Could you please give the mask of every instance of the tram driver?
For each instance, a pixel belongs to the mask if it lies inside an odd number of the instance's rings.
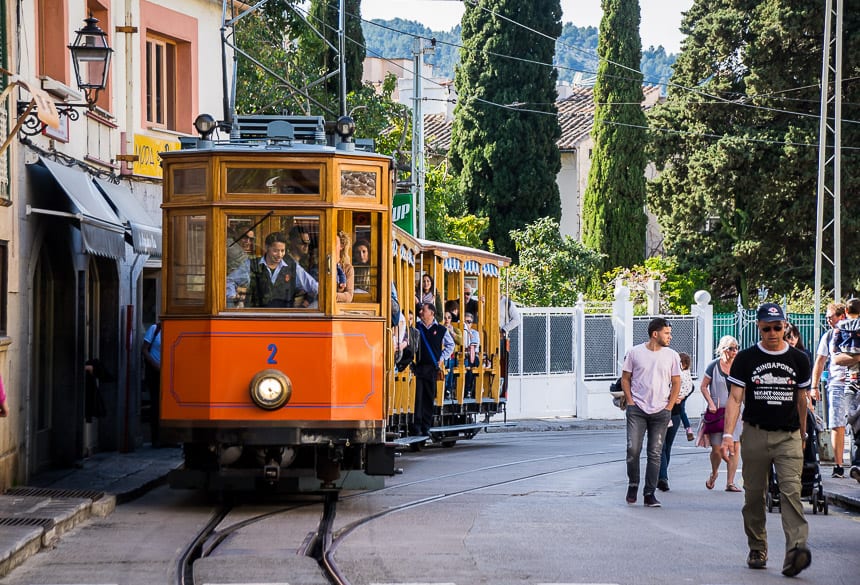
[[[266,238],[265,243],[266,253],[258,260],[251,260],[250,269],[251,275],[248,293],[248,306],[255,307],[280,308],[293,307],[296,290],[303,290],[314,302],[319,292],[318,282],[299,264],[287,253],[287,237],[281,232],[272,232]]]

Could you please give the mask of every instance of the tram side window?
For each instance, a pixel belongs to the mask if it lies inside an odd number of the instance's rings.
[[[352,252],[352,258],[354,274],[354,302],[364,302],[373,303],[378,302],[380,245],[379,230],[379,214],[364,212],[352,212],[352,231],[353,235]]]
[[[203,306],[205,302],[206,264],[206,241],[207,219],[204,215],[172,216],[170,252],[171,288],[172,305],[182,307],[196,307]]]
[[[226,288],[227,308],[277,308],[282,309],[317,308],[320,293],[319,282],[319,249],[320,217],[315,215],[278,214],[257,216],[241,215],[232,215],[227,218]]]

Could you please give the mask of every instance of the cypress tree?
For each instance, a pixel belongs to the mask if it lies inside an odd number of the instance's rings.
[[[309,22],[322,33],[333,48],[323,43],[317,38],[310,43],[309,49],[315,44],[318,51],[320,69],[325,72],[337,69],[339,65],[337,56],[339,20],[339,0],[312,0],[309,12],[311,17]],[[362,86],[363,63],[366,55],[364,34],[361,25],[361,0],[345,0],[346,22],[345,58],[346,68],[346,90],[348,94]],[[327,92],[333,96],[338,96],[339,78],[335,76],[326,81]]]
[[[619,266],[641,264],[644,258],[647,220],[644,210],[646,195],[645,167],[646,161],[645,149],[647,138],[646,119],[641,108],[643,75],[638,71],[641,60],[640,13],[638,0],[601,0],[604,13],[599,30],[598,53],[600,59],[594,91],[595,121],[592,135],[595,143],[587,187],[583,197],[582,244],[605,255],[604,271]]]
[[[556,176],[560,169],[560,155],[556,145],[560,132],[555,104],[557,75],[552,66],[555,42],[562,30],[560,0],[479,0],[466,3],[462,24],[461,61],[455,76],[458,99],[452,131],[450,158],[455,173],[459,175],[459,186],[472,212],[489,218],[488,234],[498,252],[516,258],[516,251],[510,237],[510,230],[519,229],[541,217],[560,218],[560,199]]]

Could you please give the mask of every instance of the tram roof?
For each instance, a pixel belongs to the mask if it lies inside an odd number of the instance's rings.
[[[342,156],[361,158],[374,158],[391,160],[390,156],[366,150],[357,149],[351,150],[326,145],[291,142],[275,142],[252,140],[239,142],[234,140],[216,141],[206,141],[198,140],[193,145],[189,142],[187,148],[185,144],[181,150],[167,151],[160,153],[161,158],[178,157],[191,154],[257,154],[261,153],[274,154],[292,154],[311,155]]]
[[[416,238],[395,225],[396,239],[401,241],[408,240],[414,241],[423,253],[433,253],[439,256],[444,257],[448,255],[455,255],[461,258],[465,261],[472,260],[477,260],[483,263],[493,263],[499,266],[507,266],[511,264],[511,258],[490,252],[470,247]]]

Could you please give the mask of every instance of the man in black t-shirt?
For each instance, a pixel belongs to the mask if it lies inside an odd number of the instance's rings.
[[[806,395],[811,383],[810,362],[803,352],[790,346],[782,337],[786,324],[782,309],[774,303],[764,303],[757,310],[757,325],[761,339],[759,343],[738,353],[732,365],[728,380],[731,386],[725,414],[725,429],[734,429],[742,401],[744,405],[741,445],[745,499],[742,513],[750,550],[747,563],[750,568],[761,569],[766,567],[767,551],[765,497],[771,465],[775,466],[780,492],[780,509],[786,540],[786,553],[782,573],[787,576],[795,576],[811,564],[811,552],[807,546],[808,528],[801,502],[801,476],[803,464],[803,444],[806,438],[807,400]],[[728,432],[723,435],[721,451],[724,458],[731,456],[734,445],[732,434]]]

